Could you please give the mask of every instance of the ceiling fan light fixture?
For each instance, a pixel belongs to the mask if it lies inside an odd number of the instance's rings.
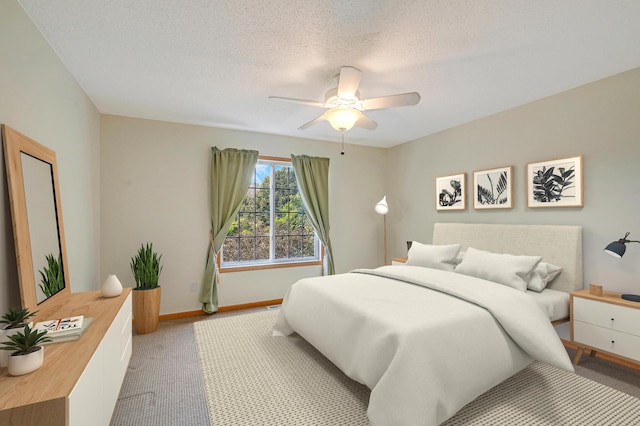
[[[364,112],[370,110],[376,110],[401,106],[416,105],[420,100],[420,95],[416,92],[404,93],[360,100],[360,94],[358,89],[362,75],[361,71],[356,68],[348,66],[342,66],[338,78],[338,86],[328,90],[325,94],[325,103],[309,100],[272,96],[268,98],[283,100],[325,108],[326,112],[299,127],[300,130],[305,130],[311,126],[326,120],[330,123],[333,128],[343,133],[351,129],[356,125],[367,130],[373,130],[377,128],[377,123],[369,118]]]
[[[351,108],[337,107],[329,110],[324,113],[324,117],[331,125],[334,129],[342,132],[350,130],[353,127],[360,117],[360,113],[358,110]]]

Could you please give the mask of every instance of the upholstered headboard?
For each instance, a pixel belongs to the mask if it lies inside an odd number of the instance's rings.
[[[500,253],[507,253],[517,255],[535,255],[543,257],[543,261],[563,267],[562,273],[548,286],[553,289],[568,292],[583,289],[582,238],[582,228],[578,226],[548,225],[517,225],[495,224],[443,223],[434,223],[433,244],[461,244],[463,249],[468,247]]]

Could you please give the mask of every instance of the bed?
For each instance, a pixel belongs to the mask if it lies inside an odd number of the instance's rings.
[[[500,253],[510,253],[516,255],[542,255],[542,261],[562,266],[563,270],[543,292],[528,291],[527,293],[537,300],[552,321],[569,319],[569,292],[584,289],[582,255],[582,228],[578,226],[479,224],[451,223],[435,223],[432,243],[442,245],[458,242],[462,244],[462,250],[469,247]]]
[[[411,264],[407,266],[385,266],[371,270],[357,270],[344,274],[303,279],[292,285],[284,299],[273,334],[287,336],[296,332],[308,341],[348,376],[372,389],[367,413],[372,425],[439,425],[481,394],[524,368],[535,359],[572,372],[573,367],[550,321],[550,316],[532,296],[523,291],[460,272]],[[511,259],[521,262],[533,262],[532,257],[562,267],[562,272],[548,285],[551,290],[566,293],[582,287],[582,255],[581,228],[575,226],[458,224],[437,222],[434,226],[433,248],[438,249],[456,245],[465,253],[460,264],[471,262],[490,252],[499,253],[505,260],[500,267],[490,269],[511,278]]]

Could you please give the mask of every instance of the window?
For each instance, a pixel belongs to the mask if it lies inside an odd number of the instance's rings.
[[[221,261],[221,268],[229,268],[246,266],[273,265],[283,266],[288,263],[313,262],[320,262],[320,245],[312,226],[303,208],[291,162],[285,159],[266,159],[262,157],[257,162],[251,184],[237,217],[231,226],[222,248]]]

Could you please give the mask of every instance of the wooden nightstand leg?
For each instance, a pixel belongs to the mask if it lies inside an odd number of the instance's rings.
[[[578,348],[574,357],[573,362],[574,365],[578,365],[581,358],[585,349],[584,347],[578,347]]]
[[[591,350],[590,355],[590,357],[596,357],[597,351],[595,350]]]

